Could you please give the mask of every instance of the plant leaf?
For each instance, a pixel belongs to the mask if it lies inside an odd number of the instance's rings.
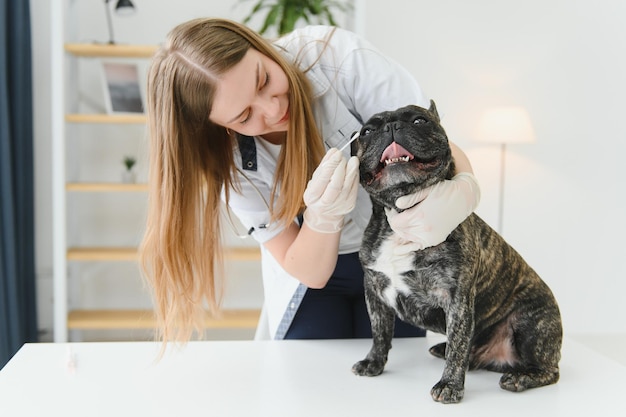
[[[270,10],[267,15],[263,25],[259,32],[262,36],[269,28],[276,25],[276,21],[281,10],[281,4],[276,4],[271,6]]]
[[[282,35],[291,32],[294,28],[297,21],[302,15],[302,9],[294,7],[292,8],[284,8],[283,13],[283,17],[280,23],[279,30],[279,34]]]
[[[269,9],[262,27],[259,31],[260,35],[266,33],[269,28],[275,27],[279,35],[283,35],[293,30],[300,19],[304,19],[307,24],[311,24],[313,20],[318,23],[326,23],[330,25],[337,26],[335,18],[333,15],[333,10],[338,10],[344,12],[354,9],[350,2],[335,0],[258,0],[254,5],[250,13],[243,21],[244,24],[249,23],[254,16],[264,9]],[[250,0],[239,0],[241,2]]]

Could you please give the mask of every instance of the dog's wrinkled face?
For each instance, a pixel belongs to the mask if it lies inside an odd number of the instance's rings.
[[[454,166],[446,133],[440,124],[435,104],[432,100],[429,109],[411,105],[392,111],[382,112],[374,115],[364,124],[357,139],[351,144],[351,153],[360,159],[360,181],[365,190],[375,199],[387,207],[395,207],[395,201],[398,197],[418,191],[444,179],[450,178],[454,170]]]

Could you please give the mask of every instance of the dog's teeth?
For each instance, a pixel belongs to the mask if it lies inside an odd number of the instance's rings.
[[[392,163],[403,162],[407,162],[411,159],[410,158],[409,156],[403,156],[399,157],[396,157],[388,159],[384,161],[385,165],[388,165]]]

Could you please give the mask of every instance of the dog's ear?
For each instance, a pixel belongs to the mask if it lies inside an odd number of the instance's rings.
[[[433,113],[437,120],[437,122],[440,122],[440,120],[436,106],[434,100],[431,99],[430,102],[429,112]]]

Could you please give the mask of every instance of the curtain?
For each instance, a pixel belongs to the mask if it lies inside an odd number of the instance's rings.
[[[25,342],[37,342],[34,246],[34,200],[33,143],[30,16],[29,0],[0,0],[0,367],[1,369]]]

